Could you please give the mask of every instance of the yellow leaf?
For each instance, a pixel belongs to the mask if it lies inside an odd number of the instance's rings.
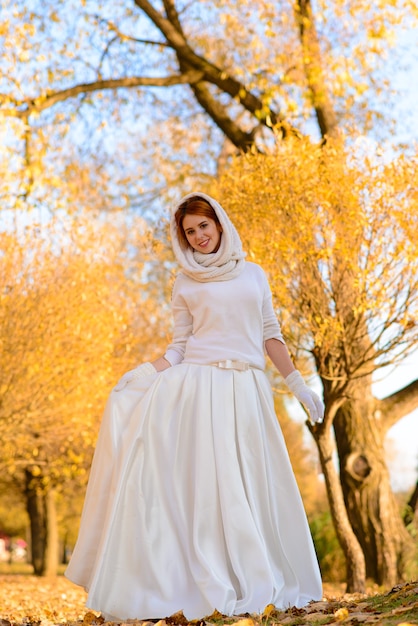
[[[275,606],[272,604],[268,604],[265,608],[263,612],[262,617],[266,618],[270,616],[273,611],[275,610]]]
[[[255,626],[255,622],[250,618],[243,618],[245,619],[238,620],[235,624],[235,626]]]
[[[338,609],[334,614],[334,618],[335,617],[337,621],[343,621],[348,618],[349,614],[349,612],[347,608],[340,608],[342,609]]]
[[[94,624],[103,624],[105,620],[102,616],[98,616],[92,612],[88,612],[84,615],[83,620],[83,624],[91,625]]]
[[[223,619],[223,616],[219,611],[215,610],[209,617],[207,621],[213,621]]]

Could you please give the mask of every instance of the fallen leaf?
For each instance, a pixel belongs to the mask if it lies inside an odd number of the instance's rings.
[[[218,611],[216,610],[209,616],[208,616],[206,621],[215,621],[222,620],[224,616]]]
[[[268,604],[265,608],[262,614],[262,617],[265,618],[269,617],[271,614],[275,609],[275,605],[272,604]]]
[[[92,612],[90,611],[84,615],[83,620],[83,624],[90,626],[91,625],[99,625],[104,624],[105,620],[102,616],[98,616]]]
[[[182,611],[180,611],[170,616],[165,618],[165,623],[174,626],[185,626],[189,624],[188,620],[183,615]],[[159,622],[158,621],[157,626],[158,626]]]
[[[341,608],[336,611],[335,610],[334,617],[335,617],[337,621],[342,621],[346,619],[349,615],[349,612],[347,608]]]
[[[254,626],[255,624],[253,619],[249,618],[245,618],[238,620],[236,623],[235,621],[235,626]]]

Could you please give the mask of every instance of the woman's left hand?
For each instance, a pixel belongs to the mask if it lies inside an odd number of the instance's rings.
[[[310,420],[314,423],[320,422],[323,420],[325,407],[322,401],[316,393],[311,388],[307,386],[303,378],[298,370],[295,370],[285,378],[285,382],[290,390],[301,403],[302,403],[309,413]]]

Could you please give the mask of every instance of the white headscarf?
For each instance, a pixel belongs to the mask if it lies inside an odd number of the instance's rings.
[[[217,201],[202,192],[193,192],[182,198],[172,210],[170,229],[172,246],[174,253],[183,273],[199,282],[220,281],[229,280],[239,275],[244,267],[245,254],[242,249],[241,241],[235,228],[225,211]],[[202,198],[210,204],[216,213],[222,228],[221,240],[219,248],[216,252],[207,254],[201,253],[189,247],[185,249],[181,247],[178,235],[175,214],[178,209],[185,201],[192,197]]]

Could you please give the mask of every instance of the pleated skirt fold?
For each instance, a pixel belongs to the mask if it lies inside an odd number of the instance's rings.
[[[225,615],[262,612],[269,603],[279,608],[300,607],[321,598],[322,590],[319,569],[306,517],[274,409],[270,383],[262,371],[253,369],[243,372],[182,363],[159,374],[152,374],[132,382],[123,391],[111,393],[104,414],[90,475],[77,544],[66,572],[67,578],[89,590],[87,606],[114,620],[164,618],[182,610],[188,620],[209,616],[216,610]]]

